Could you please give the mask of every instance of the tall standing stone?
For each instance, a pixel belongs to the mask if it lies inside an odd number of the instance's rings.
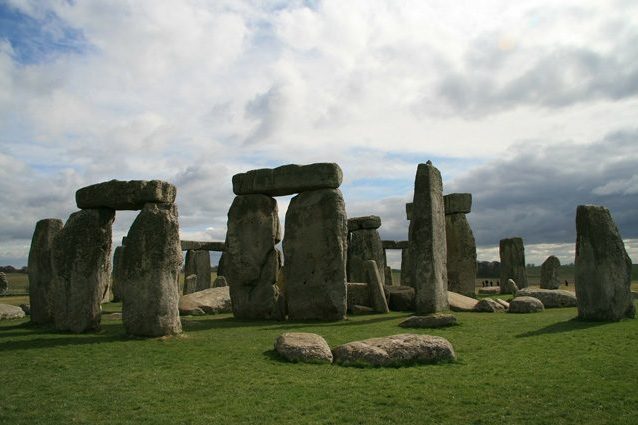
[[[296,320],[316,319],[321,320],[340,320],[345,318],[346,310],[346,288],[347,220],[344,201],[341,192],[337,189],[325,189],[300,193],[291,200],[286,216],[283,246],[285,260],[284,275],[289,318]]]
[[[52,260],[53,278],[51,303],[55,326],[58,330],[71,331],[76,333],[98,329],[100,324],[101,308],[100,304],[110,276],[112,225],[115,213],[113,209],[86,209],[71,214],[63,228],[53,240]]]
[[[410,255],[409,248],[403,248],[401,252],[401,285],[414,287],[413,283],[412,285],[411,274]]]
[[[635,308],[630,290],[632,262],[628,255],[621,237],[608,209],[601,206],[581,205],[577,207],[576,222],[577,237],[576,244],[575,271],[575,284],[579,318],[584,320],[603,321],[617,321],[626,317],[635,318]]]
[[[196,291],[199,291],[211,288],[211,264],[209,251],[205,250],[188,250],[186,253],[184,272],[184,276],[189,276],[194,274],[197,275],[197,280]]]
[[[122,289],[124,285],[121,269],[121,264],[123,259],[124,245],[120,245],[114,249],[113,258],[112,279],[112,283],[113,301],[118,302],[122,301]]]
[[[368,283],[369,301],[372,308],[378,313],[389,313],[388,303],[387,302],[383,285],[381,281],[381,274],[375,261],[373,260],[369,260],[364,262],[363,266],[366,273],[366,282]]]
[[[514,280],[520,289],[528,287],[523,240],[519,236],[514,238],[504,239],[500,240],[499,247],[500,260],[501,264],[500,269],[500,283],[501,293],[509,293],[507,281],[510,279]]]
[[[558,276],[560,267],[560,260],[556,257],[552,255],[545,260],[541,266],[540,275],[540,288],[545,289],[560,289],[560,280]]]
[[[277,202],[270,196],[258,194],[236,196],[229,210],[226,240],[226,248],[223,255],[223,273],[229,284],[234,316],[243,319],[280,319],[282,314],[278,305],[279,292],[276,283],[277,274],[280,266],[279,257],[275,248],[280,239],[280,225],[278,215]]]
[[[364,263],[369,260],[374,260],[381,271],[385,271],[385,254],[377,228],[381,225],[380,217],[372,216],[378,219],[364,221],[367,217],[356,218],[348,220],[348,226],[350,230],[348,245],[347,276],[349,282],[364,282],[367,274]],[[382,284],[385,284],[385,273],[381,276]]]
[[[50,218],[41,220],[37,222],[32,239],[28,260],[29,292],[29,300],[31,312],[31,321],[36,324],[44,324],[53,322],[53,313],[51,307],[51,295],[53,277],[52,262],[52,253],[53,241],[63,228],[63,220]]]
[[[448,290],[454,292],[469,296],[475,295],[475,285],[477,269],[477,262],[476,245],[472,230],[464,213],[454,213],[445,216],[446,228]]]
[[[446,243],[444,204],[442,190],[442,179],[439,170],[429,162],[418,165],[415,181],[414,197],[412,217],[409,230],[411,274],[411,278],[416,291],[416,313],[422,315],[442,311],[448,308],[447,292]]]
[[[123,288],[122,320],[127,333],[131,335],[153,337],[177,334],[181,332],[181,324],[178,309],[179,294],[178,283],[179,271],[182,261],[180,244],[177,206],[173,204],[165,204],[147,203],[135,219],[128,233],[121,267],[125,284]]]
[[[6,295],[8,292],[9,283],[6,275],[4,272],[0,272],[0,295]]]

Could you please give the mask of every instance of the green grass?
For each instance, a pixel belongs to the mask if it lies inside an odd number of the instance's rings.
[[[459,360],[452,364],[383,369],[283,363],[272,351],[274,338],[285,331],[315,332],[323,335],[331,346],[360,339],[406,332],[397,326],[408,314],[359,316],[340,323],[290,323],[239,321],[228,315],[183,318],[185,336],[165,339],[138,339],[125,337],[121,321],[104,321],[102,332],[84,335],[62,334],[29,326],[26,320],[0,322],[0,383],[0,423],[14,424],[350,424],[638,424],[637,360],[638,344],[638,319],[613,323],[585,323],[572,320],[577,312],[571,307],[527,315],[476,313],[455,313],[461,325],[441,330],[417,330],[413,332],[444,336],[454,344]],[[119,311],[119,304],[106,304],[105,311]]]

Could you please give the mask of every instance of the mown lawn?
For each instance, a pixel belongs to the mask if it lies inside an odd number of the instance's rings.
[[[527,315],[476,313],[455,313],[461,325],[443,330],[415,331],[448,337],[457,351],[458,361],[452,364],[381,369],[283,363],[271,350],[276,336],[285,331],[315,332],[323,335],[331,346],[354,340],[406,332],[396,325],[408,314],[396,313],[356,317],[341,323],[290,323],[237,321],[230,315],[182,318],[186,336],[164,339],[136,339],[125,337],[121,321],[104,321],[102,332],[87,335],[61,334],[29,326],[26,320],[0,322],[0,383],[0,424],[316,424],[638,424],[638,367],[638,320],[627,320],[617,323],[585,323],[572,320],[577,312],[572,308]],[[104,311],[118,311],[118,304],[107,304]]]

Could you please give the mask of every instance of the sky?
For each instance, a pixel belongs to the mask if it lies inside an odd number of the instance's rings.
[[[541,264],[552,253],[564,263],[573,263],[576,205],[597,204],[609,207],[634,262],[638,262],[638,1],[374,1],[274,1],[138,0],[134,1],[0,0],[0,265],[25,266],[36,220],[52,217],[65,219],[76,210],[74,192],[83,186],[113,179],[162,179],[177,185],[181,236],[186,239],[224,240],[234,173],[292,163],[337,162],[344,172],[343,191],[348,216],[380,215],[382,239],[407,240],[406,202],[411,201],[417,164],[431,160],[443,175],[445,193],[472,192],[474,203],[468,218],[477,240],[479,260],[498,260],[498,240],[519,235],[525,242],[527,263]],[[117,212],[113,239],[119,241],[135,218],[135,212]],[[277,198],[282,222],[291,197]],[[389,254],[390,264],[399,266],[399,252]]]

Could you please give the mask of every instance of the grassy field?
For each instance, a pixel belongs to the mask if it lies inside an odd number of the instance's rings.
[[[126,337],[120,321],[104,321],[101,332],[83,335],[62,334],[29,326],[26,320],[0,322],[0,380],[4,385],[0,397],[0,423],[5,424],[360,424],[638,424],[637,360],[638,344],[638,319],[606,324],[573,321],[577,311],[571,307],[531,315],[455,313],[461,325],[443,330],[418,330],[414,332],[444,336],[454,344],[459,360],[453,364],[382,369],[284,363],[271,351],[275,337],[286,331],[314,332],[323,335],[331,346],[354,340],[405,332],[397,326],[408,314],[359,316],[340,323],[291,323],[239,321],[228,315],[183,318],[184,336],[165,339],[138,339]],[[106,304],[105,312],[119,311],[120,304]]]

